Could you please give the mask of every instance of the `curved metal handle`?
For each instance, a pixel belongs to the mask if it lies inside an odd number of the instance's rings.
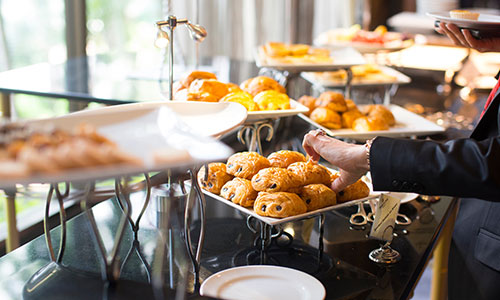
[[[66,242],[67,231],[66,222],[67,218],[66,213],[64,206],[64,200],[69,194],[70,188],[68,182],[65,182],[65,190],[64,194],[61,194],[58,184],[51,184],[50,187],[49,192],[47,196],[45,209],[44,220],[44,228],[45,238],[47,246],[51,260],[57,263],[61,263],[64,254]],[[50,231],[49,221],[50,205],[54,191],[56,192],[56,196],[58,201],[59,209],[59,216],[61,225],[60,228],[60,233],[59,250],[56,258],[52,243]]]
[[[358,203],[358,212],[354,214],[351,215],[349,221],[352,225],[360,226],[368,224],[367,223],[367,216],[364,208],[362,203]],[[361,221],[357,221],[357,219],[361,219]]]
[[[396,224],[399,225],[410,225],[412,222],[412,220],[407,216],[403,214],[399,213],[398,212],[396,219]]]

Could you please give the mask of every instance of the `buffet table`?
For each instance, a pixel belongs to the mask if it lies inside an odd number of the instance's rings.
[[[291,245],[273,244],[267,252],[268,264],[285,266],[304,271],[314,276],[322,282],[327,292],[327,299],[405,299],[410,297],[413,289],[431,254],[443,226],[458,204],[456,199],[445,197],[434,203],[425,202],[420,198],[402,205],[401,210],[414,221],[408,226],[398,226],[392,246],[402,254],[402,261],[389,267],[380,266],[369,260],[368,253],[379,246],[377,242],[366,238],[370,226],[354,228],[348,222],[349,216],[356,211],[354,206],[325,214],[324,253],[318,265],[318,233],[315,227],[317,219],[313,219],[287,224],[287,232],[293,232],[294,240]],[[258,249],[253,245],[256,237],[247,227],[246,221],[226,206],[222,206],[215,201],[207,199],[207,228],[203,252],[200,277],[202,281],[215,272],[232,267],[259,263]],[[28,279],[50,261],[44,238],[40,237],[0,258],[0,295],[2,299],[20,299]],[[81,214],[67,222],[68,236],[65,255],[62,265],[90,277],[100,278],[99,260],[85,215]],[[147,284],[149,277],[144,263],[134,253],[122,268],[121,279],[136,283],[129,291],[131,299],[135,294],[147,298],[152,298],[151,288]],[[158,232],[155,227],[156,215],[151,208],[144,215],[138,235],[143,255],[151,267],[155,268],[154,254]],[[101,232],[114,232],[122,212],[118,207],[116,199],[112,198],[97,205],[92,208]],[[133,230],[127,230],[123,244],[119,251],[121,258],[125,257],[133,244]],[[61,292],[78,286],[59,286],[52,290],[44,284],[39,285],[40,292]],[[86,296],[103,295],[101,290],[85,290]],[[111,236],[104,234],[104,244],[109,245]],[[196,290],[187,299],[200,299]],[[192,232],[198,232],[195,222]]]
[[[401,211],[412,219],[412,225],[397,228],[392,246],[402,254],[402,261],[390,267],[382,267],[369,260],[368,253],[379,246],[378,242],[368,239],[369,226],[354,228],[349,225],[349,217],[356,212],[356,205],[326,213],[322,243],[318,242],[317,219],[309,219],[287,224],[288,233],[293,232],[293,241],[292,245],[274,244],[268,249],[264,260],[255,245],[256,235],[248,228],[244,217],[231,208],[207,198],[207,212],[205,244],[203,248],[200,277],[202,281],[212,274],[230,267],[263,263],[287,266],[311,274],[322,282],[327,292],[327,299],[353,298],[358,299],[408,299],[430,256],[448,219],[451,225],[459,203],[456,199],[444,197],[432,204],[419,198],[401,206]],[[4,116],[9,116],[11,109],[10,96],[15,93],[70,99],[87,103],[96,102],[109,105],[141,101],[164,100],[164,82],[159,81],[154,69],[147,71],[124,73],[116,73],[112,65],[103,64],[95,58],[77,58],[60,65],[41,64],[0,73],[0,90],[2,94]],[[43,237],[34,240],[0,259],[0,295],[2,299],[19,299],[25,284],[33,274],[50,261]],[[68,238],[63,265],[98,276],[99,266],[95,248],[89,235],[87,221],[82,214],[68,221]],[[446,96],[435,94],[436,82],[420,80],[397,90],[393,103],[401,104],[422,104],[430,112],[449,110],[456,112],[471,106],[480,108],[482,101],[471,104],[458,100],[456,91]],[[281,149],[300,150],[302,138],[306,132],[313,128],[310,124],[295,116],[274,121],[275,137],[269,142],[264,141],[262,146],[264,154]],[[214,70],[222,81],[239,83],[248,78],[257,75],[259,70],[252,62],[235,61],[227,58],[213,58],[203,62]],[[92,208],[103,232],[112,233],[120,217],[121,211],[116,211],[116,200],[110,199]],[[152,295],[144,265],[139,259],[130,261],[122,274],[122,278],[136,283],[137,295]],[[153,250],[156,246],[157,232],[152,214],[146,214],[142,223],[150,225],[141,227],[139,240],[148,264],[154,264]],[[295,99],[305,94],[311,94],[310,84],[298,77],[288,88],[289,95]],[[437,268],[446,267],[445,259],[452,226],[448,226],[438,254]],[[222,137],[222,141],[237,151],[245,150],[245,146],[238,142],[234,131]],[[452,130],[432,137],[437,140],[464,135],[464,130]],[[131,233],[127,232],[119,256],[126,256],[132,242]],[[360,90],[355,96],[371,95],[372,91]],[[198,297],[197,287],[189,287],[194,293],[191,297]],[[192,228],[194,240],[199,230]],[[319,256],[320,243],[325,253]],[[102,295],[101,290],[96,289],[95,294]],[[176,288],[176,282],[171,282],[172,287]],[[442,277],[437,285],[442,286]],[[111,74],[119,76],[105,76]]]

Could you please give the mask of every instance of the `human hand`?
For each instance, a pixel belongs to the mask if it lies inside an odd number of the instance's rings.
[[[495,52],[500,51],[500,38],[497,37],[493,38],[483,38],[479,40],[473,37],[468,29],[461,29],[457,26],[455,24],[449,23],[440,22],[439,27],[434,29],[439,33],[447,36],[453,41],[455,45],[474,49],[480,52],[489,52],[493,51]]]
[[[305,135],[303,141],[303,147],[312,160],[317,162],[322,157],[333,165],[339,168],[340,176],[332,183],[331,187],[335,192],[339,192],[343,190],[349,185],[354,183],[369,170],[365,147],[362,145],[349,144],[327,136],[321,130],[313,130]]]

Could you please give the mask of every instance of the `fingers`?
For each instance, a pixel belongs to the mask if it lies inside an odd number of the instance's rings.
[[[304,149],[311,159],[316,162],[319,161],[320,157],[319,152],[318,154],[314,148],[314,145],[317,139],[318,134],[317,131],[311,131],[305,135],[302,144]]]
[[[448,24],[441,22],[439,25],[439,27],[445,35],[447,35],[449,39],[451,39],[455,45],[462,46],[463,46],[460,41],[448,27]],[[451,23],[450,25],[452,25]]]
[[[341,176],[334,180],[331,185],[331,189],[335,192],[338,193],[344,190],[350,184],[346,179],[344,175],[343,177],[341,173]]]
[[[455,37],[459,42],[461,46],[470,47],[471,47],[467,41],[459,27],[458,27],[454,24],[453,24],[450,23],[445,26]]]

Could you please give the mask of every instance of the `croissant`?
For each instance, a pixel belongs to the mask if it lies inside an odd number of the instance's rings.
[[[278,92],[274,90],[267,90],[260,93],[254,96],[254,100],[262,110],[283,110],[290,109],[290,99],[286,94]]]
[[[259,106],[257,104],[253,99],[251,95],[246,92],[242,91],[238,92],[233,92],[226,95],[219,101],[222,102],[234,102],[238,103],[242,105],[249,111],[257,111],[259,110]]]

